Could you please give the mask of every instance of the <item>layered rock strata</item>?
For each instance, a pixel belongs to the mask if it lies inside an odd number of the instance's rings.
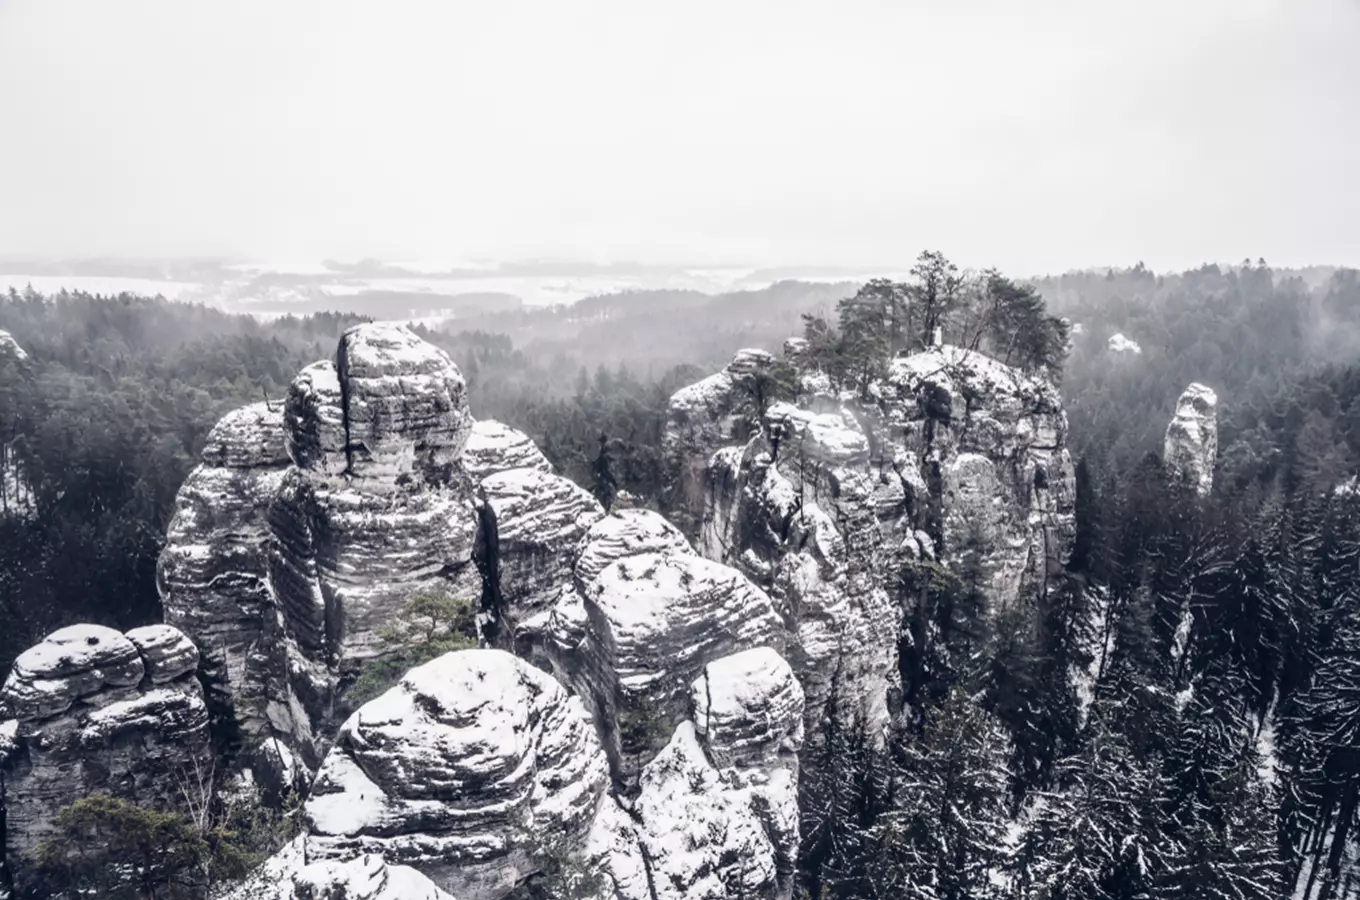
[[[472,429],[463,380],[448,356],[402,326],[378,323],[352,327],[342,336],[334,362],[318,362],[298,373],[283,404],[259,404],[228,414],[213,432],[201,463],[182,488],[160,564],[159,583],[167,621],[187,630],[201,646],[216,707],[225,709],[273,783],[315,767],[346,710],[343,688],[365,659],[382,650],[378,637],[415,593],[438,589],[480,604],[484,581],[475,559],[478,525],[473,486],[463,465],[463,452]]]
[[[306,786],[309,769],[318,769],[305,806],[309,832],[278,880],[279,896],[303,896],[303,865],[365,865],[386,872],[409,866],[462,900],[499,899],[538,875],[545,847],[585,860],[603,877],[604,896],[628,900],[667,897],[789,897],[796,846],[796,751],[802,740],[803,692],[779,654],[790,642],[790,617],[747,574],[695,553],[681,532],[652,511],[626,510],[607,515],[590,495],[556,474],[526,436],[495,422],[471,422],[456,369],[442,353],[399,326],[368,325],[346,332],[334,363],[317,363],[300,372],[281,411],[258,406],[227,417],[185,489],[162,563],[161,581],[168,621],[186,623],[222,674],[205,664],[204,675],[230,701],[231,721],[259,745],[255,761],[283,782]],[[399,685],[356,711],[346,712],[343,690],[350,674],[380,647],[379,635],[413,593],[434,587],[471,600],[481,608],[486,649],[450,654],[409,672]],[[755,352],[737,361],[726,376],[733,390],[744,390],[772,358]],[[721,427],[695,436],[696,445],[726,436]],[[212,517],[214,490],[232,514]],[[740,431],[735,400],[726,424]]]
[[[428,877],[407,866],[390,865],[379,856],[367,854],[348,861],[324,860],[308,863],[306,859],[306,838],[299,838],[291,843],[227,895],[223,900],[457,900],[453,896],[439,889]]]
[[[414,866],[463,900],[485,900],[505,895],[535,870],[523,834],[564,835],[583,843],[607,784],[607,769],[590,721],[582,708],[552,677],[499,650],[468,650],[444,656],[409,672],[400,685],[362,707],[344,724],[317,777],[305,808],[311,833],[310,854],[349,859],[360,853],[378,853],[389,862]]]
[[[285,671],[269,652],[282,636],[268,570],[269,508],[282,483],[289,461],[284,438],[282,404],[253,404],[227,414],[209,433],[199,466],[193,470],[179,492],[156,574],[166,620],[192,635],[199,648],[214,701],[249,734],[267,733],[270,697],[282,696]]]
[[[25,854],[53,833],[53,820],[60,809],[92,793],[109,793],[146,807],[185,811],[186,792],[204,803],[211,794],[212,753],[206,704],[197,678],[198,650],[183,633],[168,626],[151,626],[124,633],[98,625],[75,625],[58,630],[18,657],[0,693],[0,772],[4,785],[3,810],[5,859],[22,891],[28,878]]]
[[[305,809],[309,833],[265,867],[282,890],[276,894],[256,893],[238,892],[237,899],[308,897],[295,887],[307,878],[335,880],[338,866],[397,872],[408,865],[446,892],[465,900],[499,900],[541,870],[544,852],[588,875],[598,900],[722,900],[739,897],[779,900],[790,897],[797,844],[797,753],[802,741],[802,693],[790,669],[773,649],[760,648],[713,660],[689,687],[690,709],[658,754],[641,768],[637,794],[623,797],[609,792],[608,763],[586,710],[555,679],[501,650],[471,650],[452,653],[411,671],[399,686],[360,708],[345,725],[323,765]]]

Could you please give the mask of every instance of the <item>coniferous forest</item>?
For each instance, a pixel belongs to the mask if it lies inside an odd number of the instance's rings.
[[[902,652],[902,690],[910,709],[884,735],[830,705],[825,732],[803,754],[798,892],[809,898],[1125,900],[1349,897],[1360,885],[1360,526],[1360,271],[1274,271],[1262,260],[1161,275],[1137,266],[1016,282],[996,272],[962,273],[939,254],[924,254],[908,281],[845,285],[780,283],[767,290],[710,298],[679,292],[599,297],[562,309],[491,313],[419,332],[449,352],[466,377],[472,413],[525,430],[558,470],[585,487],[670,513],[662,437],[670,394],[724,365],[740,347],[778,349],[785,336],[805,336],[821,367],[846,386],[869,380],[873,367],[928,340],[933,331],[1060,384],[1076,464],[1076,541],[1054,588],[1015,609],[985,610],[968,568],[920,567],[901,575],[925,601],[907,613],[920,640]],[[340,332],[360,319],[325,313],[263,321],[157,298],[28,292],[0,297],[0,323],[28,356],[0,355],[0,621],[0,668],[52,629],[78,620],[128,628],[160,620],[155,568],[176,494],[219,416],[245,403],[282,398],[299,367],[331,355]],[[1201,498],[1169,474],[1161,443],[1180,391],[1194,381],[1219,394],[1218,461],[1211,494]],[[1137,342],[1138,352],[1111,350],[1115,334]]]

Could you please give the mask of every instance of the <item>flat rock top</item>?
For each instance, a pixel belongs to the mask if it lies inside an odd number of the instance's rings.
[[[163,683],[193,671],[197,668],[199,657],[198,649],[184,633],[173,626],[161,624],[139,627],[126,632],[126,636],[139,650],[146,668],[147,675],[156,683]]]
[[[703,676],[694,683],[693,689],[696,708],[696,720],[701,723],[710,716],[731,716],[756,713],[773,695],[797,688],[797,682],[790,666],[776,650],[768,647],[758,647],[727,656],[707,664]]]
[[[377,322],[358,325],[347,330],[341,338],[339,353],[344,360],[343,368],[349,378],[370,378],[390,376],[435,375],[455,377],[461,382],[461,375],[447,353],[417,336],[409,327],[396,323]]]
[[[286,465],[289,461],[285,441],[283,414],[284,401],[271,403],[259,402],[231,411],[221,418],[208,435],[201,457],[204,463],[214,466],[241,468]]]
[[[419,696],[423,707],[442,720],[458,724],[477,723],[479,728],[492,732],[506,730],[513,731],[523,725],[526,712],[532,705],[565,702],[566,692],[555,679],[509,653],[492,649],[470,649],[446,654],[409,671],[400,684],[401,691]],[[394,692],[390,692],[366,705],[356,715],[359,728],[368,723],[390,721],[384,698],[395,699]]]
[[[518,468],[527,468],[551,473],[551,464],[534,443],[526,434],[494,420],[480,420],[473,423],[463,454],[464,467],[473,481],[480,481],[492,475]]]
[[[730,601],[738,606],[757,603],[764,608],[769,606],[757,588],[729,566],[689,553],[668,552],[644,554],[619,560],[606,567],[591,586],[590,595],[611,622],[635,635],[667,632],[672,626],[672,617],[702,617],[714,611],[712,595],[730,595]],[[708,598],[700,603],[698,597]]]
[[[985,354],[951,345],[942,345],[908,356],[894,359],[889,366],[888,383],[913,393],[924,382],[941,385],[953,392],[958,390],[986,397],[1010,396],[1032,398],[1056,409],[1060,408],[1060,399],[1055,388],[1044,379],[1028,375]]]
[[[26,721],[59,714],[70,708],[77,699],[97,693],[107,686],[124,687],[137,685],[145,675],[145,665],[137,648],[127,636],[111,628],[89,624],[77,624],[57,630],[41,642],[20,654],[0,692],[0,704],[8,708],[16,718]]]
[[[122,665],[139,655],[135,645],[123,634],[109,627],[91,624],[75,624],[50,633],[43,641],[20,654],[14,665],[15,672],[35,678],[58,678],[108,665]]]
[[[603,570],[618,560],[647,553],[661,553],[665,552],[690,553],[688,541],[678,529],[657,512],[641,509],[619,510],[598,520],[587,533],[583,550],[577,564],[576,573],[584,585],[595,581]]]
[[[519,540],[534,543],[551,543],[563,538],[578,540],[593,523],[605,513],[593,496],[570,480],[540,469],[530,468],[516,468],[488,476],[480,483],[483,496],[494,512],[498,525],[499,536],[502,541]]]

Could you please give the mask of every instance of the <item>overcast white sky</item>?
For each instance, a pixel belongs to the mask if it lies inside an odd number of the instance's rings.
[[[1144,259],[1158,269],[1262,255],[1275,264],[1360,262],[1360,0],[1022,0],[619,2],[287,2],[0,0],[0,256],[228,254],[289,260],[327,256],[455,260],[473,257],[863,265],[896,263],[932,246],[969,265],[994,264],[1017,274]]]

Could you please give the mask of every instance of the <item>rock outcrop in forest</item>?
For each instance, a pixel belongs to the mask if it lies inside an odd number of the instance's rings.
[[[1042,596],[1072,543],[1074,490],[1064,414],[1053,387],[979,353],[945,345],[894,360],[864,391],[837,391],[795,340],[783,356],[744,350],[726,370],[675,395],[665,449],[677,474],[679,510],[694,539],[652,510],[605,510],[590,493],[556,474],[529,438],[499,423],[473,421],[459,372],[446,355],[400,325],[365,324],[345,332],[334,360],[305,367],[282,402],[255,403],[222,418],[180,494],[158,572],[167,624],[122,635],[83,626],[57,633],[22,657],[4,694],[18,723],[6,726],[10,798],[11,831],[28,847],[75,788],[173,807],[174,772],[205,756],[210,730],[225,770],[246,772],[275,799],[297,790],[305,829],[237,897],[423,896],[499,900],[535,882],[540,890],[619,900],[791,898],[798,861],[800,752],[837,694],[879,724],[914,700],[911,673],[935,623],[923,579],[958,570],[979,603],[998,610]],[[422,636],[393,629],[414,598],[435,595],[473,609],[479,647],[428,658],[364,704],[351,699],[356,677]],[[120,761],[97,783],[64,777],[92,746],[117,749],[133,731],[152,752]]]
[[[827,376],[806,360],[806,341],[791,339],[782,361],[758,351],[742,351],[726,370],[677,393],[671,401],[667,450],[703,555],[733,566],[769,593],[789,633],[789,658],[808,692],[808,715],[818,717],[837,679],[873,720],[882,721],[903,698],[904,641],[919,647],[925,636],[919,594],[902,573],[940,562],[965,575],[993,608],[1007,607],[1046,590],[1068,554],[1074,532],[1074,470],[1066,448],[1066,420],[1057,391],[1045,378],[1024,374],[983,354],[947,345],[892,360],[883,376],[863,391],[834,391]],[[920,634],[903,633],[913,620],[923,626]],[[781,383],[787,399],[772,398]]]
[[[1217,394],[1210,388],[1200,383],[1191,383],[1179,397],[1174,417],[1167,427],[1164,445],[1164,459],[1170,473],[1193,487],[1202,498],[1212,491],[1218,439],[1217,412]]]
[[[275,798],[293,789],[305,796],[306,833],[271,863],[271,890],[298,897],[355,888],[379,892],[408,870],[460,900],[494,900],[546,871],[545,856],[578,861],[597,896],[625,899],[791,896],[797,851],[797,756],[803,740],[803,692],[782,656],[788,634],[767,593],[740,572],[696,554],[682,534],[653,511],[625,510],[608,514],[590,494],[555,474],[527,437],[496,422],[472,422],[457,369],[444,354],[402,327],[374,324],[346,331],[335,361],[302,370],[284,401],[255,404],[226,415],[210,435],[201,463],[182,487],[158,572],[166,619],[194,638],[182,677],[196,689],[204,739],[208,721],[232,771],[244,768]],[[368,660],[392,651],[390,627],[413,597],[432,591],[476,608],[482,649],[453,652],[411,670],[397,685],[363,706],[349,701],[349,688]],[[53,815],[63,801],[34,795],[34,817]],[[118,783],[108,792],[138,800]],[[241,894],[258,897],[259,878]]]

